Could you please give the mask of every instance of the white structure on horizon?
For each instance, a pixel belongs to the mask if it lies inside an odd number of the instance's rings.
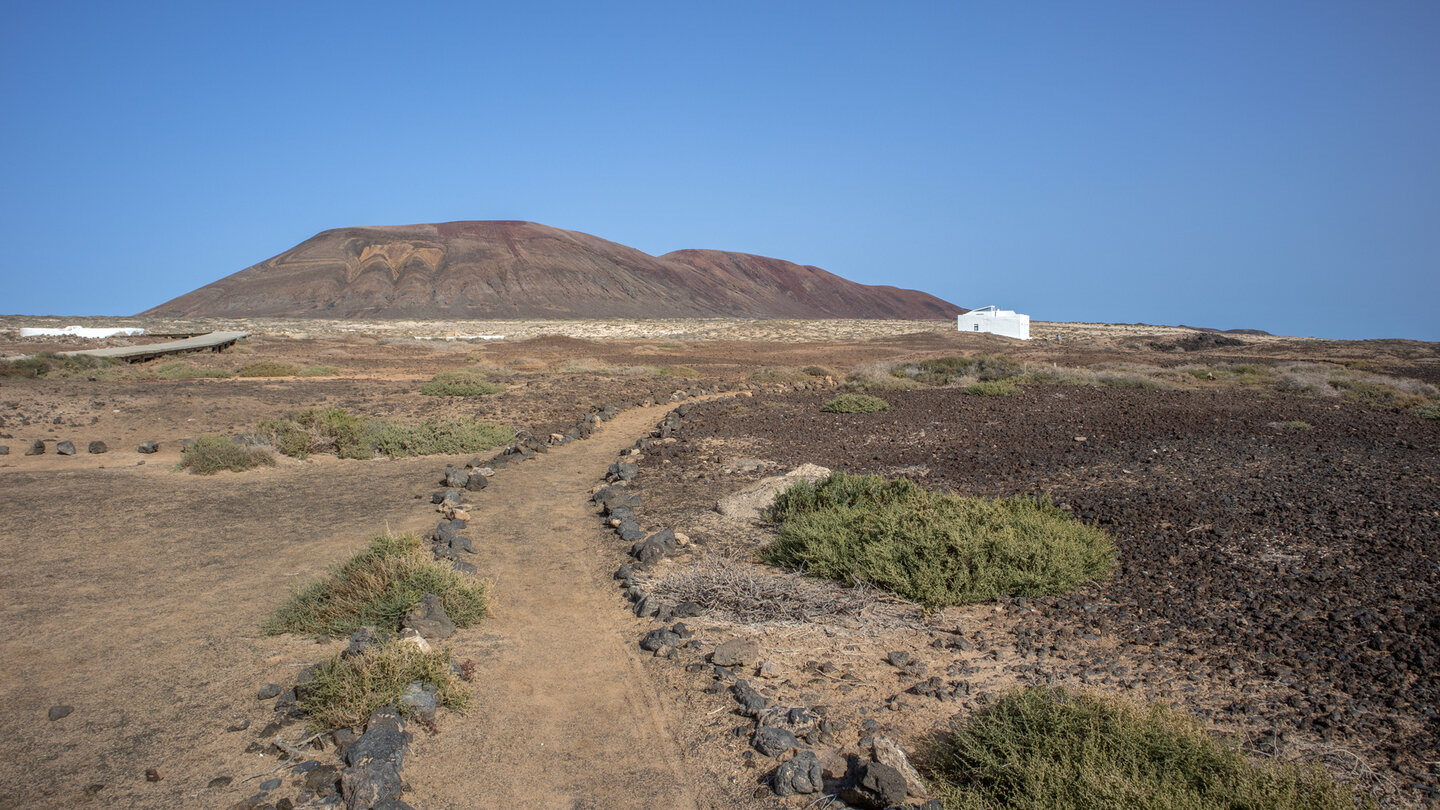
[[[977,332],[990,333],[1023,340],[1030,339],[1029,328],[1030,316],[1012,311],[999,309],[992,304],[960,315],[957,320],[958,329],[963,332]]]
[[[74,336],[83,338],[94,339],[106,338],[116,336],[130,336],[144,334],[144,328],[127,328],[123,327],[107,328],[83,327],[76,325],[63,327],[23,328],[19,329],[20,337],[63,336]]]

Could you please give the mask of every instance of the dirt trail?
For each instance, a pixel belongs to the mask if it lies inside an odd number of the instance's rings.
[[[664,407],[625,411],[586,441],[564,445],[533,461],[499,472],[487,489],[471,498],[470,534],[478,551],[477,568],[494,582],[497,597],[493,616],[456,646],[456,657],[476,660],[476,706],[467,716],[444,721],[439,736],[419,736],[404,775],[413,788],[406,800],[426,808],[510,807],[559,808],[698,808],[694,779],[687,778],[671,716],[640,667],[634,622],[621,611],[608,574],[615,564],[614,536],[601,530],[588,496],[616,455],[662,417]]]

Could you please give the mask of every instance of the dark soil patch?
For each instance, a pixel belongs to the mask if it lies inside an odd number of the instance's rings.
[[[1042,661],[1079,641],[1079,653],[1059,654],[1056,670],[1076,672],[1106,662],[1085,654],[1083,638],[1118,641],[1110,663],[1125,655],[1153,694],[1178,700],[1219,723],[1284,737],[1359,750],[1417,797],[1440,797],[1439,683],[1433,674],[1440,661],[1440,516],[1440,424],[1347,403],[1232,390],[1195,392],[1033,387],[1006,398],[973,397],[951,390],[887,392],[891,410],[875,414],[822,413],[823,394],[809,392],[697,405],[678,433],[679,443],[655,449],[641,476],[649,502],[704,504],[724,488],[713,473],[717,446],[747,447],[787,467],[810,462],[854,473],[910,474],[925,484],[973,495],[1048,494],[1082,519],[1112,532],[1121,550],[1115,579],[1067,596],[1027,601],[1037,610],[1015,628],[1017,649]],[[1298,419],[1315,426],[1309,431],[1286,430],[1283,422]]]

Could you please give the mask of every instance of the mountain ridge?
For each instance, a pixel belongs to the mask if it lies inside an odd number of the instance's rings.
[[[711,250],[679,250],[657,257],[598,236],[525,221],[493,220],[382,226],[351,226],[325,230],[286,251],[140,313],[149,316],[396,318],[424,319],[670,317],[819,317],[935,319],[952,317],[966,310],[927,293],[886,286],[858,284],[816,267],[750,254]]]

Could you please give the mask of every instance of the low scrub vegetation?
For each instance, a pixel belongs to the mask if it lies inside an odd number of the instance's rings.
[[[833,413],[871,413],[888,410],[890,406],[888,402],[872,395],[853,393],[846,393],[833,398],[825,402],[822,406],[822,411]]]
[[[1416,406],[1412,411],[1413,414],[1420,418],[1432,420],[1440,420],[1440,404],[1432,403]]]
[[[210,378],[221,379],[234,376],[229,370],[217,368],[203,368],[184,361],[176,361],[158,365],[154,370],[155,378],[163,380],[177,380]]]
[[[507,444],[514,439],[514,431],[510,428],[465,417],[431,420],[415,425],[354,415],[342,408],[311,408],[282,419],[262,421],[256,425],[255,437],[284,454],[302,459],[317,453],[332,453],[342,458],[367,459],[379,455],[395,457],[479,452]]]
[[[299,368],[291,364],[272,360],[261,360],[244,365],[236,372],[236,376],[246,378],[289,377],[298,376]]]
[[[1028,808],[1062,810],[1119,810],[1133,808],[1296,810],[1350,810],[1371,806],[1317,768],[1269,761],[1249,762],[1238,749],[1208,735],[1195,721],[1159,704],[1145,706],[1048,687],[1032,687],[1007,693],[937,746],[928,764],[946,808],[953,810]]]
[[[799,368],[787,366],[765,366],[757,369],[747,376],[748,381],[763,384],[786,384],[802,382],[808,382],[812,375]]]
[[[1022,497],[994,499],[968,498],[925,490],[908,479],[835,473],[817,483],[799,482],[778,496],[769,516],[780,525],[776,540],[761,553],[765,562],[852,584],[868,583],[930,607],[971,604],[1007,595],[1039,596],[1064,592],[1092,580],[1109,577],[1117,551],[1113,541],[1099,529],[1084,525],[1046,499]]]
[[[326,377],[337,376],[339,371],[336,367],[327,365],[311,365],[302,367],[298,371],[297,376],[304,377]]]
[[[179,468],[195,474],[208,475],[222,471],[241,472],[261,466],[272,466],[276,463],[271,452],[263,448],[243,445],[229,438],[218,436],[200,436],[182,450]]]
[[[993,381],[977,382],[966,386],[964,390],[968,394],[982,396],[1005,396],[1015,393],[1018,389],[1015,383],[1009,380],[991,380]]]
[[[115,375],[110,373],[123,367],[113,359],[84,355],[62,355],[51,353],[43,353],[38,355],[0,362],[0,377],[23,378],[48,378],[97,380],[111,378]]]
[[[448,650],[422,650],[418,645],[398,640],[390,640],[372,646],[355,655],[343,657],[338,653],[316,665],[312,671],[314,677],[304,688],[300,706],[310,716],[310,730],[318,732],[360,725],[375,711],[387,705],[398,705],[401,696],[410,684],[418,683],[434,689],[438,704],[453,711],[462,711],[470,705],[471,696],[452,668]]]
[[[429,381],[420,385],[419,392],[424,395],[439,396],[474,397],[491,395],[506,390],[505,385],[492,382],[487,379],[484,373],[476,369],[460,369],[439,372]]]
[[[303,586],[262,625],[267,634],[304,633],[343,637],[365,626],[374,626],[382,635],[398,633],[403,616],[428,593],[436,594],[456,627],[474,626],[485,615],[488,602],[485,582],[473,580],[433,558],[420,538],[412,534],[378,536],[364,549],[320,579]]]

